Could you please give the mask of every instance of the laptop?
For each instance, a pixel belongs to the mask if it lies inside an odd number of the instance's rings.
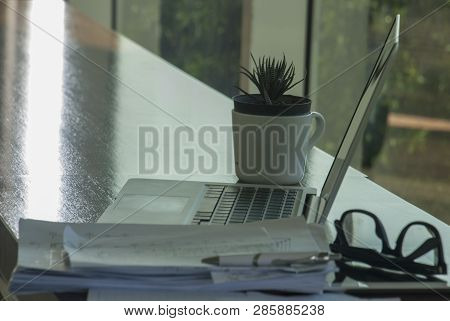
[[[143,223],[162,224],[237,224],[305,215],[307,222],[323,223],[326,219],[345,175],[374,103],[381,89],[387,72],[398,47],[400,16],[397,15],[391,27],[359,100],[357,107],[347,128],[320,194],[310,187],[243,184],[239,183],[231,184],[149,179],[129,179],[115,200],[100,218],[99,222]]]

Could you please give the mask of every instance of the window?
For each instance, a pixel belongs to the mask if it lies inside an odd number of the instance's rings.
[[[383,92],[371,117],[362,142],[353,161],[353,166],[363,171],[374,181],[449,224],[450,192],[450,53],[450,11],[445,0],[413,1],[397,0],[282,0],[278,1],[262,0],[101,0],[110,3],[103,9],[112,13],[111,22],[118,31],[229,97],[237,94],[236,84],[248,89],[249,84],[239,77],[239,65],[250,66],[249,53],[253,52],[256,56],[286,54],[287,58],[294,61],[299,79],[308,70],[308,93],[313,101],[313,107],[323,113],[327,121],[327,132],[318,146],[333,155],[347,126],[377,54],[374,50],[382,43],[395,14],[401,13],[401,38],[399,51]],[[297,87],[293,92],[302,96],[304,87]],[[76,4],[88,0],[69,0]],[[310,41],[307,36],[307,30],[312,30]]]
[[[450,193],[450,103],[450,41],[448,36],[450,28],[450,11],[448,6],[443,6],[447,1],[359,0],[335,1],[314,1],[314,16],[312,54],[313,82],[311,86],[316,107],[324,113],[327,120],[328,133],[319,146],[333,155],[339,143],[332,137],[341,137],[375,58],[377,54],[368,55],[382,43],[395,14],[401,13],[401,32],[400,45],[396,60],[386,82],[384,90],[371,117],[357,155],[352,164],[366,173],[372,180],[449,224]],[[366,56],[368,57],[332,82],[327,82]]]

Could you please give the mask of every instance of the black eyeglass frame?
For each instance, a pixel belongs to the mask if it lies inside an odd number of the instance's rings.
[[[389,245],[387,235],[383,225],[378,217],[374,214],[368,211],[361,209],[352,209],[343,213],[340,219],[334,222],[337,233],[335,241],[329,246],[333,252],[342,254],[346,258],[362,262],[370,265],[376,267],[405,271],[410,273],[426,275],[443,274],[447,274],[447,268],[445,263],[443,249],[440,235],[437,229],[432,225],[428,223],[420,221],[411,222],[402,229],[397,239],[395,247],[392,249]],[[353,213],[365,214],[374,220],[375,224],[375,233],[382,243],[382,247],[381,252],[371,249],[357,247],[349,245],[344,231],[343,224],[347,216]],[[429,231],[432,236],[421,244],[416,250],[403,257],[402,250],[403,244],[406,234],[411,227],[416,225],[423,226]],[[433,250],[436,251],[435,261],[435,265],[431,265],[415,262],[414,260]]]

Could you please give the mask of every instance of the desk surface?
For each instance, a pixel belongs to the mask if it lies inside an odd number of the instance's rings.
[[[7,277],[15,263],[17,250],[18,220],[22,218],[69,222],[95,222],[110,203],[128,178],[138,176],[138,126],[183,125],[198,127],[204,125],[220,126],[231,124],[232,101],[226,97],[125,38],[98,25],[60,1],[1,1],[0,6],[0,206],[0,271]],[[448,226],[371,182],[355,171],[349,172],[330,216],[331,220],[349,206],[373,204],[372,211],[387,213],[385,219],[393,223],[388,225],[388,233],[395,233],[409,221],[419,219],[434,223],[444,236],[444,243],[449,244]],[[233,163],[225,146],[219,144],[215,149],[219,156],[218,172],[214,176],[194,175],[164,174],[161,170],[150,177],[155,178],[234,182],[236,178],[226,164]],[[304,183],[318,188],[330,165],[330,157],[315,149],[309,163],[308,174]],[[54,14],[48,21],[48,10]],[[447,249],[446,260],[450,262]]]
[[[138,126],[184,125],[197,128],[203,125],[219,126],[231,124],[232,101],[228,98],[127,39],[98,25],[62,2],[53,3],[25,1],[0,2],[0,69],[0,217],[16,238],[18,234],[18,222],[20,218],[73,222],[94,222],[110,203],[128,178],[138,176]],[[155,178],[235,182],[232,154],[221,144],[214,147],[219,156],[218,172],[214,175],[200,175],[197,168],[193,169],[193,175],[165,174],[162,169],[150,177]],[[330,159],[317,149],[317,160],[310,162],[308,178],[304,181],[314,186],[330,164]],[[46,21],[48,9],[53,12],[53,21]]]

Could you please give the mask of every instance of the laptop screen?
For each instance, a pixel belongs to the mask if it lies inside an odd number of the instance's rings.
[[[351,161],[353,155],[356,147],[362,135],[369,113],[375,102],[383,85],[386,72],[395,55],[399,40],[399,30],[400,16],[397,15],[392,25],[383,45],[375,50],[380,52],[367,81],[347,129],[345,134],[341,142],[335,158],[322,189],[321,196],[325,201],[325,204],[321,214],[320,222],[324,222],[327,216]]]

